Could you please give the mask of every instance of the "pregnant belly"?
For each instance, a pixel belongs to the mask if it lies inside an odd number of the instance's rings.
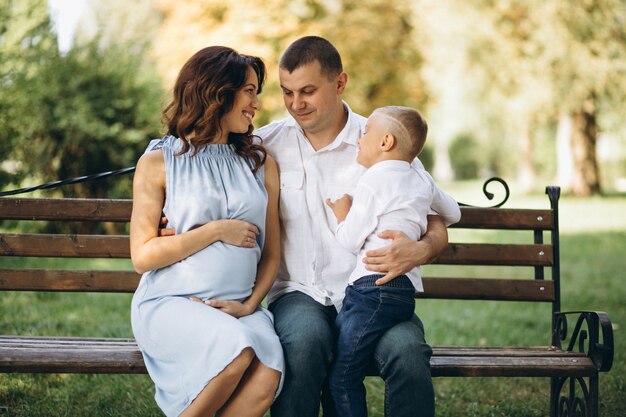
[[[149,287],[146,295],[151,298],[170,295],[175,296],[193,296],[204,299],[242,300],[250,295],[255,281],[257,265],[260,255],[260,248],[242,248],[217,242],[210,246],[173,265],[154,272],[153,276],[148,279],[146,283]]]

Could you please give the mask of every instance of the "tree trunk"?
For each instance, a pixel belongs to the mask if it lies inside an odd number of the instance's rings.
[[[583,102],[581,106],[573,111],[572,116],[573,125],[572,128],[572,152],[574,164],[574,169],[572,181],[572,195],[577,196],[588,196],[600,193],[600,185],[596,153],[597,129],[595,110],[595,105],[593,99],[589,98]]]

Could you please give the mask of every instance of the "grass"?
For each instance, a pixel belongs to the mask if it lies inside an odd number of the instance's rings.
[[[626,288],[624,281],[626,238],[626,196],[578,200],[566,198],[561,199],[561,245],[563,310],[600,310],[609,312],[614,325],[616,351],[613,369],[600,377],[600,415],[607,417],[626,417],[626,338],[623,331],[626,325]],[[162,415],[154,403],[152,383],[146,375],[50,375],[0,374],[0,416],[22,417],[91,416],[156,416]],[[6,292],[0,295],[0,334],[109,336],[114,337],[132,337],[129,321],[130,295],[103,294],[26,293]],[[549,306],[525,303],[510,303],[475,301],[418,300],[417,310],[426,327],[428,340],[431,344],[504,345],[530,345],[548,343],[550,336]],[[549,415],[549,380],[534,378],[434,378],[438,417],[536,417]],[[369,416],[374,417],[383,416],[383,384],[379,378],[367,378]],[[507,207],[548,207],[546,196],[538,195],[510,201]],[[450,190],[459,200],[473,203],[464,194],[468,186]],[[30,265],[38,264],[38,260],[27,259],[13,262],[24,262]],[[8,259],[0,259],[2,266],[8,266]],[[124,262],[111,267],[128,267]],[[81,267],[79,262],[72,267]]]

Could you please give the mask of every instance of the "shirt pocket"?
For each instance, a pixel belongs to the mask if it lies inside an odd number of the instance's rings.
[[[292,220],[298,218],[301,214],[305,204],[304,191],[304,173],[301,171],[280,172],[280,217],[284,220]]]

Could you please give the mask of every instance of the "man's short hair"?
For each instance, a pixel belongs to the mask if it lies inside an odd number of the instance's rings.
[[[375,109],[372,115],[376,114],[382,116],[385,121],[390,133],[397,139],[400,150],[412,158],[416,157],[422,150],[424,146],[428,130],[428,126],[426,121],[418,111],[410,107],[398,106],[386,106]]]
[[[281,58],[279,65],[281,69],[285,69],[291,73],[298,68],[312,62],[317,61],[320,63],[322,73],[330,78],[334,77],[343,72],[343,68],[340,55],[336,48],[327,40],[321,37],[315,36],[306,36],[295,41],[286,49]]]

